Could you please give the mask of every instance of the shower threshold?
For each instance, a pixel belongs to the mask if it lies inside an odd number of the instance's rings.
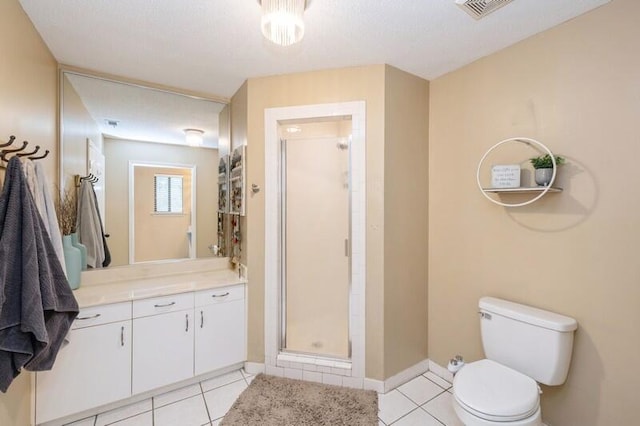
[[[277,357],[276,362],[276,366],[280,367],[333,374],[344,376],[352,376],[352,364],[350,360],[338,359],[317,355],[318,356],[285,352],[281,352]]]

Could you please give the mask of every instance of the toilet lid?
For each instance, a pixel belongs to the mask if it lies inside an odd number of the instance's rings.
[[[515,421],[531,416],[536,412],[539,406],[539,389],[537,383],[531,378],[512,369],[490,360],[486,359],[468,364],[461,369],[455,376],[453,386],[453,394],[462,407],[476,416],[492,421]]]

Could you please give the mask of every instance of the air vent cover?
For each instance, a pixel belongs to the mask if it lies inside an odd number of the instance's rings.
[[[514,0],[455,0],[455,3],[466,12],[474,18],[478,20],[486,16],[492,12],[504,6],[513,1]]]

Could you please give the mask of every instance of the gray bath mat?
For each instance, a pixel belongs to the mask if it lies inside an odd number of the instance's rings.
[[[250,425],[279,426],[283,425],[310,426],[323,425],[378,426],[378,404],[376,392],[353,389],[295,380],[260,374],[253,380],[248,388],[241,394],[222,421],[220,426],[243,426]]]

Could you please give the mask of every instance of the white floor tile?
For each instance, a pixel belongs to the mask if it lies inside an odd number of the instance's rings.
[[[247,385],[251,384],[251,383],[254,379],[257,376],[247,376],[243,379],[246,381]]]
[[[154,410],[154,426],[173,426],[177,425],[184,426],[200,426],[210,421],[205,404],[204,399],[202,395],[198,395]]]
[[[76,421],[72,423],[67,424],[64,426],[94,426],[95,422],[96,416],[91,417]]]
[[[397,388],[400,392],[409,398],[418,405],[422,405],[435,397],[444,391],[444,389],[422,376],[419,376]]]
[[[378,416],[382,421],[388,425],[418,407],[415,403],[395,389],[385,394],[379,394],[378,397],[379,411]]]
[[[95,426],[104,426],[146,412],[152,410],[152,403],[150,398],[137,403],[131,404],[123,407],[99,414],[96,421]]]
[[[214,426],[219,426],[222,419],[221,417],[220,419],[219,419],[212,421],[211,425]]]
[[[440,422],[420,408],[418,408],[407,415],[394,422],[392,426],[443,426]]]
[[[423,405],[421,407],[441,422],[448,426],[464,426],[462,422],[458,418],[455,413],[452,404],[452,396],[450,392],[445,392]]]
[[[156,409],[175,402],[191,397],[195,396],[202,393],[201,388],[199,384],[195,384],[180,389],[162,394],[153,398],[154,405],[154,409]]]
[[[423,376],[445,389],[447,389],[451,388],[452,384],[442,378],[434,373],[430,371],[424,373]]]
[[[238,370],[201,382],[203,391],[206,392],[219,387],[236,381],[243,380],[244,377],[240,371],[241,370]]]
[[[153,426],[153,417],[152,412],[146,412],[136,416],[130,417],[126,419],[110,424],[116,426]]]
[[[224,416],[231,407],[238,397],[247,386],[244,380],[229,384],[204,393],[204,396],[211,419],[215,420]]]

